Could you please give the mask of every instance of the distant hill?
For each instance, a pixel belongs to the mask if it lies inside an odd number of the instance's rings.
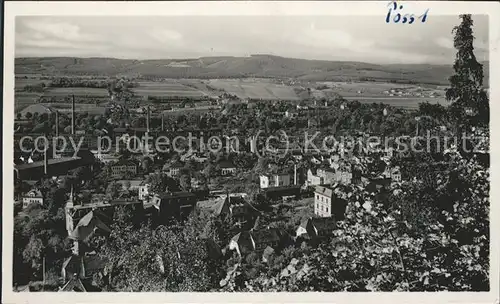
[[[452,67],[445,65],[413,64],[402,64],[381,65],[358,62],[348,62],[286,58],[272,55],[254,55],[247,57],[206,57],[191,59],[132,60],[108,58],[45,57],[41,58],[15,58],[15,74],[70,75],[91,75],[114,76],[119,75],[172,78],[229,78],[252,77],[294,78],[299,80],[322,81],[360,80],[408,82],[435,84],[448,84],[448,78],[453,72]],[[489,75],[489,67],[487,61],[484,66],[486,80]]]

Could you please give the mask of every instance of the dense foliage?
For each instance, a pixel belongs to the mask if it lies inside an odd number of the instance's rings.
[[[457,50],[456,59],[454,65],[455,74],[449,78],[451,86],[446,92],[446,99],[454,101],[450,109],[458,124],[463,124],[467,126],[474,125],[480,125],[487,126],[489,123],[489,99],[483,87],[483,66],[477,60],[474,54],[473,42],[474,38],[472,30],[473,21],[470,15],[461,15],[462,23],[453,30],[455,34],[454,45]]]
[[[345,221],[340,222],[331,240],[316,248],[297,249],[291,254],[282,253],[279,270],[272,266],[258,268],[260,273],[250,278],[244,268],[248,267],[244,261],[229,270],[226,277],[221,283],[224,289],[230,291],[392,291],[438,291],[489,290],[489,171],[472,159],[465,159],[455,153],[446,170],[438,173],[438,187],[432,192],[420,181],[409,183],[394,191],[386,202],[378,202],[373,195],[352,187]],[[418,212],[420,221],[413,218]]]

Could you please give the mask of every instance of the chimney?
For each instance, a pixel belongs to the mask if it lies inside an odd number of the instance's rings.
[[[76,96],[72,95],[72,104],[71,121],[71,129],[72,135],[75,135],[75,97]]]
[[[146,120],[147,130],[148,134],[150,131],[150,108],[151,107],[147,106],[147,116]]]
[[[296,178],[297,180],[297,173],[296,164],[294,164],[294,174],[293,179],[293,183],[295,186],[297,182]]]
[[[161,130],[164,131],[165,130],[164,127],[164,115],[162,112],[161,121]]]
[[[59,113],[60,112],[56,111],[55,116],[55,136],[58,137],[59,135]]]
[[[46,144],[44,151],[44,175],[47,175],[48,173],[48,158],[47,153],[48,147]]]

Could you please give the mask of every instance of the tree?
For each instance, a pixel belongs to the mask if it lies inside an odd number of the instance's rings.
[[[150,170],[152,161],[150,157],[146,156],[144,156],[142,160],[142,166],[143,172],[148,173]]]
[[[60,208],[56,210],[47,210],[37,205],[33,205],[25,210],[26,216],[20,217],[16,217],[14,223],[14,269],[13,273],[24,273],[25,277],[14,276],[15,283],[28,283],[24,280],[37,280],[42,278],[42,264],[44,257],[46,264],[46,273],[55,274],[59,274],[63,260],[67,255],[69,248],[67,238],[67,232],[65,228],[65,218],[64,209]]]
[[[127,190],[130,190],[131,186],[131,182],[128,180],[126,180],[124,184],[124,188]]]
[[[157,193],[165,192],[167,189],[168,184],[167,183],[167,178],[168,178],[165,174],[161,173],[155,173],[157,174],[153,174],[148,177],[148,181],[150,184],[150,188],[152,192]]]
[[[446,90],[446,99],[453,102],[450,108],[451,115],[454,119],[457,126],[462,125],[467,128],[467,127],[479,125],[488,126],[489,122],[489,102],[488,97],[483,88],[483,66],[477,60],[474,54],[473,42],[474,38],[472,29],[473,21],[470,14],[460,15],[462,20],[461,24],[453,29],[454,36],[454,46],[457,50],[455,62],[453,68],[456,73],[449,78],[451,87]]]
[[[208,291],[215,287],[216,280],[212,279],[212,274],[217,274],[217,269],[213,269],[209,261],[207,250],[204,243],[201,239],[204,231],[206,220],[193,213],[183,227],[173,225],[168,227],[160,226],[154,230],[146,224],[139,229],[114,229],[98,255],[108,261],[106,267],[109,274],[109,281],[101,286],[107,290],[116,291]]]
[[[108,186],[106,190],[106,195],[109,200],[118,198],[119,195],[122,188],[122,187],[119,183],[112,181]]]
[[[432,184],[420,180],[424,177],[418,177],[416,181],[406,183],[386,199],[353,186],[348,186],[348,204],[344,220],[338,222],[332,238],[307,252],[296,248],[288,255],[277,256],[281,261],[276,265],[277,269],[260,269],[258,274],[251,279],[248,275],[244,261],[239,263],[227,273],[227,277],[221,281],[222,290],[241,291],[441,291],[476,291],[489,290],[489,170],[474,159],[463,158],[456,150],[448,153],[450,160],[443,165],[427,161],[426,175],[431,176]]]
[[[185,174],[182,174],[180,178],[180,186],[183,191],[189,191],[191,188],[191,180],[189,175]]]
[[[211,163],[208,163],[203,171],[203,172],[210,183],[211,178],[215,175],[216,171],[216,167]]]

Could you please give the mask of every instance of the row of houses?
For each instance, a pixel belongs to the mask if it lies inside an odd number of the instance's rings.
[[[231,238],[228,245],[228,249],[237,253],[240,258],[252,253],[262,254],[262,259],[265,263],[269,256],[275,252],[287,247],[288,246],[299,245],[305,242],[315,245],[323,240],[332,236],[336,226],[336,221],[333,217],[325,218],[316,218],[310,217],[302,220],[296,229],[294,236],[281,229],[275,228],[252,229],[239,232]]]

